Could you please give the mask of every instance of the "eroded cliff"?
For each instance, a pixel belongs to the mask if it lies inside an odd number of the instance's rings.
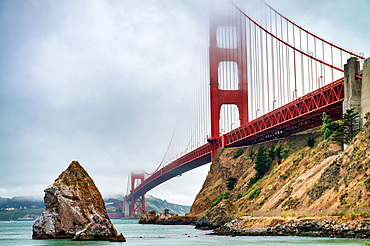
[[[206,179],[192,206],[190,215],[199,216],[208,211],[213,203],[226,194],[238,210],[239,216],[252,214],[253,210],[262,212],[273,211],[321,209],[353,208],[370,206],[370,133],[368,123],[361,132],[353,139],[352,144],[347,147],[345,151],[341,152],[341,148],[330,140],[322,141],[322,134],[319,129],[311,130],[279,140],[272,141],[258,145],[239,148],[219,149],[216,155]],[[279,148],[279,156],[275,156],[269,169],[261,179],[252,185],[250,181],[255,175],[256,153],[262,144],[268,150]],[[229,191],[226,185],[231,177],[235,179],[235,187]],[[314,139],[315,147],[308,147],[306,141],[310,138]]]

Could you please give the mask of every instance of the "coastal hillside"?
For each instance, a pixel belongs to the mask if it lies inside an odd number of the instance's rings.
[[[22,196],[24,197],[20,197],[6,198],[0,197],[0,221],[17,220],[34,220],[37,216],[41,215],[44,208],[44,202],[40,199],[32,197],[26,197]]]
[[[146,211],[154,210],[159,213],[164,213],[164,209],[169,209],[169,213],[177,214],[181,216],[185,215],[185,214],[190,212],[190,206],[181,205],[177,204],[169,203],[168,201],[157,198],[150,195],[146,195],[145,205],[146,207]]]
[[[246,147],[221,149],[217,152],[206,179],[192,206],[190,215],[199,216],[224,199],[228,197],[238,211],[239,215],[246,215],[256,211],[264,212],[270,211],[350,208],[370,206],[370,128],[368,123],[353,140],[343,153],[341,147],[334,143],[331,138],[323,141],[323,134],[319,128],[312,129],[286,138]],[[257,172],[255,168],[256,162],[263,163],[263,156],[260,149],[264,149],[264,155],[271,160],[264,163],[266,170]]]
[[[190,212],[190,206],[188,206],[176,204],[171,203],[165,200],[160,199],[150,195],[146,195],[145,198],[145,210],[147,211],[154,210],[158,213],[164,213],[165,209],[169,209],[169,213],[173,214],[177,214],[181,216],[186,214]],[[116,198],[108,198],[110,199],[105,199],[107,212],[110,213],[122,213],[122,208],[118,208],[115,206],[108,203],[118,202],[122,202],[122,199]],[[128,213],[128,205],[126,208],[126,213]]]

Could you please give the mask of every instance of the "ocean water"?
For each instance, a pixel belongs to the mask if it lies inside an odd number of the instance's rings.
[[[291,246],[295,245],[308,246],[346,245],[361,246],[365,240],[357,239],[316,238],[287,236],[275,237],[270,236],[252,237],[241,237],[217,236],[207,235],[212,231],[196,230],[194,226],[182,225],[171,226],[169,225],[139,225],[137,220],[112,220],[118,232],[123,233],[126,238],[127,242],[123,243],[114,243],[98,241],[76,242],[67,239],[63,240],[32,240],[32,221],[13,221],[15,222],[0,221],[0,246],[16,245],[23,246],[35,245],[50,246],[61,245],[72,246],[109,245],[125,245],[129,246],[134,245],[186,245],[198,246],[209,245],[252,245]]]

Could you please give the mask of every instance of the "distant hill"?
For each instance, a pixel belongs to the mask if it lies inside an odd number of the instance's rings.
[[[16,220],[31,219],[33,220],[42,213],[44,207],[44,203],[42,199],[38,199],[31,197],[20,197],[6,198],[0,197],[0,220]],[[169,209],[169,212],[181,215],[185,215],[185,213],[190,213],[190,206],[186,206],[170,203],[164,200],[148,195],[146,197],[146,211],[154,210],[157,212],[164,212],[165,209]],[[122,212],[122,209],[116,208],[115,206],[107,204],[106,207],[108,213]],[[110,203],[119,201],[119,199],[110,198],[105,200],[106,203]]]
[[[145,206],[146,206],[145,210],[149,211],[152,210],[156,210],[154,211],[163,213],[164,211],[164,209],[169,209],[169,212],[172,213],[181,215],[185,215],[185,213],[189,213],[190,211],[190,206],[187,206],[170,203],[165,200],[162,200],[158,198],[148,195],[144,198],[146,198]]]
[[[0,197],[0,220],[33,220],[42,213],[44,206],[43,199],[38,199],[31,197],[20,197],[6,198]]]
[[[0,197],[0,209],[4,209],[9,208],[7,209],[13,208],[15,209],[42,208],[44,207],[44,203],[42,199],[38,199],[33,197],[19,196],[18,197],[8,198],[6,198]]]
[[[145,198],[145,210],[147,211],[154,210],[157,212],[163,213],[165,209],[169,209],[169,212],[172,213],[181,215],[185,215],[185,213],[189,213],[190,211],[190,206],[187,206],[170,203],[165,200],[160,199],[152,196],[150,195],[146,195]],[[109,213],[118,213],[122,212],[122,208],[117,208],[112,204],[107,204],[110,203],[115,203],[123,200],[112,198],[108,198],[110,199],[105,199],[107,211]],[[128,211],[126,211],[126,214],[128,214]],[[122,203],[119,205],[122,206]],[[128,207],[125,208],[128,209]]]

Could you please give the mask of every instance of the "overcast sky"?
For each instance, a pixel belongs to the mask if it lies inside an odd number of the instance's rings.
[[[103,1],[41,0],[0,0],[0,196],[8,197],[26,195],[42,197],[44,188],[51,183],[74,160],[80,161],[105,197],[125,194],[128,177],[131,171],[144,169],[149,172],[156,167],[164,155],[180,110],[183,93],[199,40],[202,36],[202,27],[206,3],[197,1],[163,0],[138,1],[118,0]],[[270,5],[298,24],[323,37],[355,52],[364,52],[366,57],[370,56],[370,0],[295,1],[291,0],[270,1]],[[209,169],[209,164],[167,182],[152,190],[150,194],[172,202],[190,205],[200,189]],[[248,1],[239,1],[245,9]]]

